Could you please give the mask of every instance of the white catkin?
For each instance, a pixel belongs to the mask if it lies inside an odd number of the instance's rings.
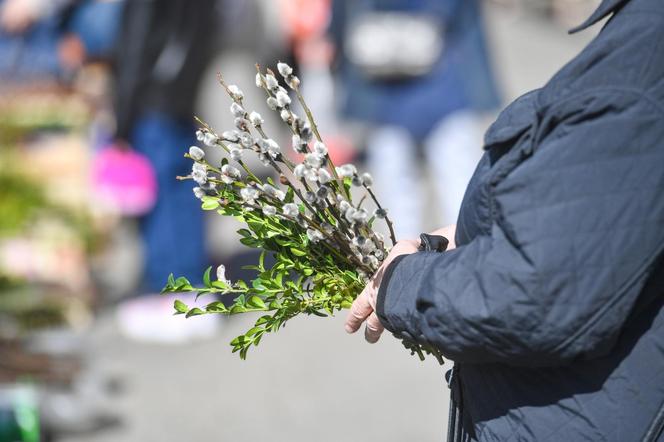
[[[254,138],[249,134],[246,133],[241,135],[240,140],[240,144],[245,148],[250,148],[255,142]]]
[[[202,163],[194,162],[192,166],[192,171],[200,171],[204,173],[207,173],[207,165],[206,165]]]
[[[242,159],[242,151],[240,148],[234,147],[230,149],[230,158],[234,160],[235,161],[241,161]]]
[[[355,216],[356,210],[352,207],[351,207],[346,210],[344,215],[347,221],[352,223],[355,222]]]
[[[239,134],[235,131],[224,131],[221,136],[226,141],[233,142],[237,142],[239,139]]]
[[[191,158],[197,161],[201,160],[205,157],[205,153],[202,149],[197,146],[191,146],[189,149],[189,154]]]
[[[242,106],[235,102],[233,102],[230,107],[230,110],[232,114],[236,117],[245,117],[243,116],[247,113],[246,112]]]
[[[265,77],[266,85],[268,89],[273,90],[273,89],[278,88],[279,85],[277,79],[271,74],[267,74]]]
[[[202,142],[204,138],[204,132],[201,130],[197,130],[196,133],[196,137],[198,141]]]
[[[259,196],[259,192],[257,189],[250,187],[241,188],[240,195],[244,201],[250,204],[256,203],[255,202],[255,201]]]
[[[299,164],[294,168],[293,172],[296,177],[296,178],[300,179],[304,178],[307,170],[307,166],[304,164]]]
[[[311,168],[307,168],[305,172],[305,179],[311,182],[315,182],[318,181],[318,175],[315,169]]]
[[[210,147],[214,146],[217,140],[217,136],[209,132],[207,132],[204,136],[204,141],[203,139],[204,144]]]
[[[268,97],[266,101],[268,106],[271,110],[276,110],[278,106],[277,100],[273,97]]]
[[[371,187],[373,184],[373,180],[372,176],[368,173],[363,173],[361,177],[362,181],[362,184],[367,187]]]
[[[255,111],[252,111],[249,116],[249,119],[253,125],[257,127],[261,126],[264,122],[263,118],[262,118],[261,114]]]
[[[290,104],[291,100],[287,93],[286,93],[282,91],[277,92],[277,93],[275,97],[277,101],[278,106],[280,107],[284,107]]]
[[[249,123],[246,119],[239,117],[234,119],[234,124],[237,129],[238,129],[243,132],[248,132],[249,130]]]
[[[199,187],[194,187],[193,190],[194,195],[199,199],[203,198],[206,194],[204,190]]]
[[[304,199],[309,203],[313,203],[315,202],[317,198],[315,194],[313,192],[309,191],[306,191],[304,195]]]
[[[298,77],[294,75],[290,75],[287,79],[287,82],[289,86],[293,89],[295,89],[300,86],[300,81]]]
[[[345,215],[345,214],[351,207],[350,203],[349,202],[345,200],[341,200],[340,203],[339,207],[341,212]]]
[[[192,179],[200,185],[205,184],[207,181],[207,176],[206,172],[199,170],[193,170],[192,173]]]
[[[330,173],[325,169],[322,168],[318,170],[318,181],[322,184],[326,184],[332,181],[332,177]]]
[[[287,77],[293,73],[293,71],[291,67],[287,64],[282,62],[277,63],[277,68],[279,72],[283,77]]]
[[[360,210],[355,210],[353,216],[353,220],[357,222],[362,223],[366,222],[368,215],[365,209],[358,209]]]
[[[221,175],[220,178],[223,183],[228,184],[232,184],[236,181],[231,176],[223,175]]]
[[[314,142],[313,150],[314,152],[321,155],[326,155],[328,154],[328,150],[325,144],[319,141]]]
[[[259,88],[261,88],[263,83],[262,76],[260,72],[257,72],[255,78],[255,85]]]
[[[315,153],[309,153],[305,155],[305,160],[304,160],[307,165],[313,168],[318,168],[322,166],[324,159],[325,158],[320,155]]]
[[[240,88],[236,85],[228,85],[228,90],[233,99],[238,100],[242,100],[244,96],[244,95]]]
[[[229,165],[230,164],[226,164],[222,166],[221,170],[222,174],[226,175],[233,178],[237,179],[241,178],[241,174],[239,170],[233,166]]]
[[[317,242],[323,239],[324,239],[324,235],[320,232],[317,230],[311,229],[307,229],[307,235],[308,239],[312,242]]]
[[[266,183],[261,186],[261,190],[267,195],[273,197],[277,197],[279,190],[273,186],[269,184]]]
[[[277,189],[271,185],[266,183],[261,186],[261,190],[266,194],[270,196],[274,196],[276,192]]]
[[[279,155],[281,153],[281,149],[277,142],[272,139],[267,139],[266,141],[265,139],[266,145],[266,150],[269,155],[274,159],[276,159]]]
[[[289,110],[285,109],[283,109],[282,111],[281,109],[280,115],[281,119],[285,122],[288,123],[288,122],[291,118],[291,114]]]
[[[377,209],[374,211],[374,215],[376,218],[383,219],[387,216],[387,211],[384,209]]]
[[[350,164],[345,164],[336,168],[337,174],[341,177],[345,178],[347,177],[351,177],[357,173],[357,171],[354,165]]]
[[[262,211],[264,215],[268,216],[272,216],[276,215],[276,211],[277,212],[275,207],[270,205],[265,205],[262,207]]]
[[[216,272],[217,280],[225,283],[229,285],[231,285],[229,280],[226,277],[226,269],[224,265],[219,265],[217,268]]]
[[[310,127],[307,123],[305,123],[300,131],[300,134],[302,138],[306,141],[311,141],[313,138],[313,132]]]
[[[284,205],[282,209],[284,214],[285,215],[289,217],[294,218],[299,214],[299,210],[297,205],[294,203],[288,203]]]

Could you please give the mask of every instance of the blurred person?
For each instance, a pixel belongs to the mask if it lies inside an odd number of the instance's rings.
[[[123,0],[0,0],[0,75],[15,82],[22,82],[51,77],[67,81],[84,62],[92,60],[109,60],[115,41]]]
[[[336,164],[342,164],[352,161],[357,152],[351,140],[341,128],[336,107],[334,80],[330,69],[334,51],[331,43],[327,37],[327,31],[330,23],[332,0],[281,0],[279,4],[285,33],[292,49],[296,68],[302,81],[301,91],[307,98],[308,105],[316,117],[316,121],[328,149],[331,160]]]
[[[430,168],[438,198],[438,216],[450,224],[456,218],[464,190],[480,152],[476,147],[480,112],[494,109],[500,103],[487,57],[479,3],[475,0],[388,0],[334,0],[330,33],[338,53],[340,78],[345,92],[343,111],[345,117],[366,122],[371,126],[367,142],[367,167],[373,172],[377,189],[394,222],[398,237],[412,237],[422,230],[423,204],[425,197],[418,184],[421,173],[418,145],[422,144],[427,164]]]
[[[567,441],[664,442],[664,124],[664,45],[652,43],[664,41],[664,4],[659,0],[604,0],[596,11],[572,32],[581,31],[609,17],[597,36],[541,88],[526,93],[502,111],[485,136],[485,150],[467,189],[458,223],[435,233],[450,239],[446,252],[444,237],[400,241],[351,308],[345,330],[355,332],[366,319],[365,338],[376,343],[384,327],[400,338],[434,346],[456,364],[448,374],[452,402],[448,441]]]
[[[216,0],[200,0],[194,5],[186,0],[133,0],[128,2],[123,13],[115,70],[115,83],[116,145],[118,150],[131,149],[148,158],[154,170],[157,186],[156,200],[152,209],[140,218],[140,228],[144,249],[144,278],[142,290],[154,294],[159,293],[171,272],[197,281],[207,262],[207,253],[204,242],[204,220],[199,201],[192,193],[192,187],[177,180],[176,176],[187,176],[191,171],[190,161],[182,156],[183,149],[197,143],[193,121],[195,101],[200,81],[211,57],[215,21],[214,8]],[[119,311],[121,323],[127,332],[138,338],[159,339],[168,332],[169,326],[156,319],[151,323],[148,317],[169,318],[172,307],[172,299],[144,297],[131,302]],[[195,325],[205,321],[196,321]]]

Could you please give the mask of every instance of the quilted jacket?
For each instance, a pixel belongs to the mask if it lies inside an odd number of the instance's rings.
[[[377,312],[384,326],[398,336],[434,345],[457,366],[456,386],[462,394],[466,431],[479,441],[664,441],[664,197],[664,2],[660,0],[604,0],[597,11],[579,30],[613,14],[598,36],[542,88],[528,93],[506,108],[486,133],[484,154],[466,193],[456,232],[457,249],[442,253],[420,252],[398,258],[387,270],[378,298]]]

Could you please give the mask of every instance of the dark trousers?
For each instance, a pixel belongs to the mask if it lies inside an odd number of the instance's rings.
[[[158,291],[165,285],[169,273],[189,278],[192,283],[200,280],[207,262],[204,243],[204,222],[199,200],[192,194],[193,182],[175,180],[177,175],[184,176],[190,173],[192,162],[183,156],[189,146],[196,143],[194,135],[195,129],[191,123],[179,121],[160,113],[152,113],[139,118],[132,135],[131,143],[135,149],[148,157],[155,169],[159,188],[157,202],[153,210],[141,219],[141,230],[145,251],[145,282],[147,290]]]

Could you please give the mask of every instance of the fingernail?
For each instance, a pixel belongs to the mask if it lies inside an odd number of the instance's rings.
[[[345,327],[344,327],[346,332],[350,334],[354,333],[354,331],[350,325],[345,325]]]

